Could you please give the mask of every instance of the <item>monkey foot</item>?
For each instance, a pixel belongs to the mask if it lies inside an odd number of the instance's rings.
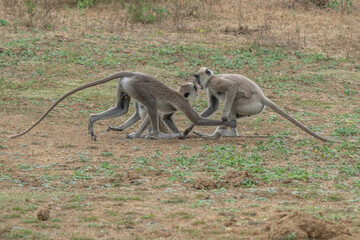
[[[212,135],[203,134],[203,133],[196,131],[194,131],[194,135],[195,134],[205,139],[216,140],[220,139],[222,135],[220,134],[222,133],[216,132]]]
[[[95,141],[97,140],[97,138],[96,134],[92,135],[91,134],[91,139]]]
[[[179,133],[175,133],[171,134],[158,133],[160,134],[150,134],[145,136],[146,139],[170,139],[177,138],[183,136]]]
[[[89,132],[90,136],[91,134],[91,139],[95,141],[97,140],[97,136],[92,130],[90,131]]]
[[[123,131],[123,128],[115,127],[113,127],[109,126],[106,131],[108,132],[111,131]]]
[[[136,139],[137,137],[135,133],[131,133],[127,135],[126,138],[131,139]]]
[[[183,139],[184,140],[188,138],[189,138],[187,133],[187,135],[183,134],[185,135],[181,135],[179,138],[179,139]]]

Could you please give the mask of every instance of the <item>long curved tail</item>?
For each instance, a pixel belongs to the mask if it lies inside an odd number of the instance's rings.
[[[43,114],[34,124],[24,131],[15,135],[10,136],[11,139],[16,138],[21,136],[27,133],[33,128],[39,124],[48,114],[50,111],[62,101],[69,96],[77,92],[90,87],[102,84],[115,79],[124,77],[129,76],[130,76],[134,73],[128,72],[118,72],[106,78],[101,79],[87,84],[85,84],[74,89],[64,95],[60,98]]]
[[[301,129],[314,137],[324,142],[332,142],[334,141],[320,136],[314,132],[304,125],[299,122],[289,115],[283,111],[274,103],[269,99],[267,98],[263,98],[262,101],[262,103],[266,106],[270,108],[288,120]]]

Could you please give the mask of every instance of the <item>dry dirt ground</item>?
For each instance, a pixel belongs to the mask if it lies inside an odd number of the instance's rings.
[[[2,171],[1,191],[2,211],[2,234],[4,238],[59,239],[199,239],[207,238],[220,239],[357,239],[360,235],[358,231],[359,219],[359,205],[350,203],[353,194],[345,196],[333,195],[334,200],[316,196],[297,196],[294,190],[298,184],[311,184],[312,180],[285,179],[271,183],[263,183],[247,171],[226,169],[224,176],[216,180],[200,170],[190,171],[192,181],[179,181],[179,178],[172,179],[176,170],[171,161],[176,161],[177,156],[191,156],[204,153],[204,145],[233,145],[241,151],[244,145],[255,146],[259,140],[243,138],[208,141],[193,137],[186,140],[127,140],[124,133],[99,133],[98,142],[92,142],[86,132],[86,120],[79,120],[85,124],[78,124],[78,120],[63,116],[59,119],[45,122],[31,133],[19,139],[11,140],[4,138],[1,163]],[[27,126],[29,118],[23,115],[2,113],[1,126],[5,129],[23,129]],[[319,186],[325,192],[333,188],[331,181],[319,181]],[[257,184],[250,188],[242,186],[244,181],[257,180]],[[275,161],[267,163],[268,167],[279,164]],[[95,126],[104,129],[105,124]],[[207,160],[199,160],[205,165]],[[294,141],[287,140],[291,146]]]
[[[0,26],[0,109],[0,239],[360,239],[360,147],[359,132],[360,120],[359,5],[355,0],[351,10],[321,9],[306,6],[289,5],[281,1],[270,1],[270,5],[262,5],[260,1],[226,1],[219,5],[218,1],[206,1],[193,7],[180,0],[185,12],[176,12],[176,6],[168,6],[173,16],[154,24],[141,24],[132,22],[113,10],[115,5],[99,4],[90,9],[80,10],[70,6],[50,11],[51,29],[44,30],[40,21],[41,11],[35,13],[29,28],[29,15],[20,16],[4,7],[0,19],[9,21],[11,25]],[[186,140],[175,139],[169,140],[126,139],[126,135],[136,130],[138,124],[123,132],[106,132],[107,127],[121,124],[134,112],[133,107],[125,117],[95,123],[98,140],[93,142],[87,132],[88,115],[108,109],[115,101],[116,83],[94,88],[62,102],[45,120],[29,133],[17,139],[9,139],[8,136],[24,130],[33,122],[62,94],[83,83],[101,78],[121,69],[146,72],[175,88],[200,67],[205,64],[219,72],[241,73],[257,80],[268,97],[272,99],[282,108],[317,132],[341,142],[322,144],[270,111],[237,123],[241,137],[216,140],[205,140],[192,135]],[[240,70],[225,61],[235,59],[236,50],[245,58]],[[200,97],[193,105],[199,113],[206,105],[206,93],[200,91]],[[182,114],[176,114],[176,123],[182,131],[189,123]],[[213,10],[214,14],[199,14],[202,8]],[[225,10],[232,11],[237,16],[235,20],[228,16]],[[211,133],[215,128],[201,127],[201,131]],[[312,24],[311,16],[320,24]],[[214,118],[220,118],[219,112]]]

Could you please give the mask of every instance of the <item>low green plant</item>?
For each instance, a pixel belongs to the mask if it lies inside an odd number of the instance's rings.
[[[1,19],[0,20],[0,26],[6,26],[10,25],[8,21]]]
[[[354,124],[353,125],[346,127],[340,127],[334,130],[334,133],[333,131],[332,135],[336,135],[351,136],[355,136],[360,134],[360,131],[358,127]]]
[[[88,8],[93,6],[95,1],[96,0],[78,0],[77,3],[77,7],[80,8]]]
[[[164,7],[160,7],[155,5],[150,2],[143,0],[134,0],[127,4],[125,4],[127,11],[127,13],[132,21],[134,22],[147,23],[155,23],[155,22],[160,20],[165,17],[166,11]]]
[[[331,9],[344,11],[345,10],[350,11],[353,5],[353,1],[351,0],[334,0],[324,6],[328,7],[326,8],[331,8]]]

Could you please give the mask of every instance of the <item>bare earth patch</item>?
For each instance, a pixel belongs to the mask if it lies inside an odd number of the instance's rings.
[[[348,239],[351,235],[349,231],[346,227],[329,222],[325,220],[315,218],[315,217],[305,213],[296,211],[281,215],[277,221],[269,226],[270,230],[269,234],[269,238],[274,239],[290,239],[291,236],[296,237],[296,239]]]

